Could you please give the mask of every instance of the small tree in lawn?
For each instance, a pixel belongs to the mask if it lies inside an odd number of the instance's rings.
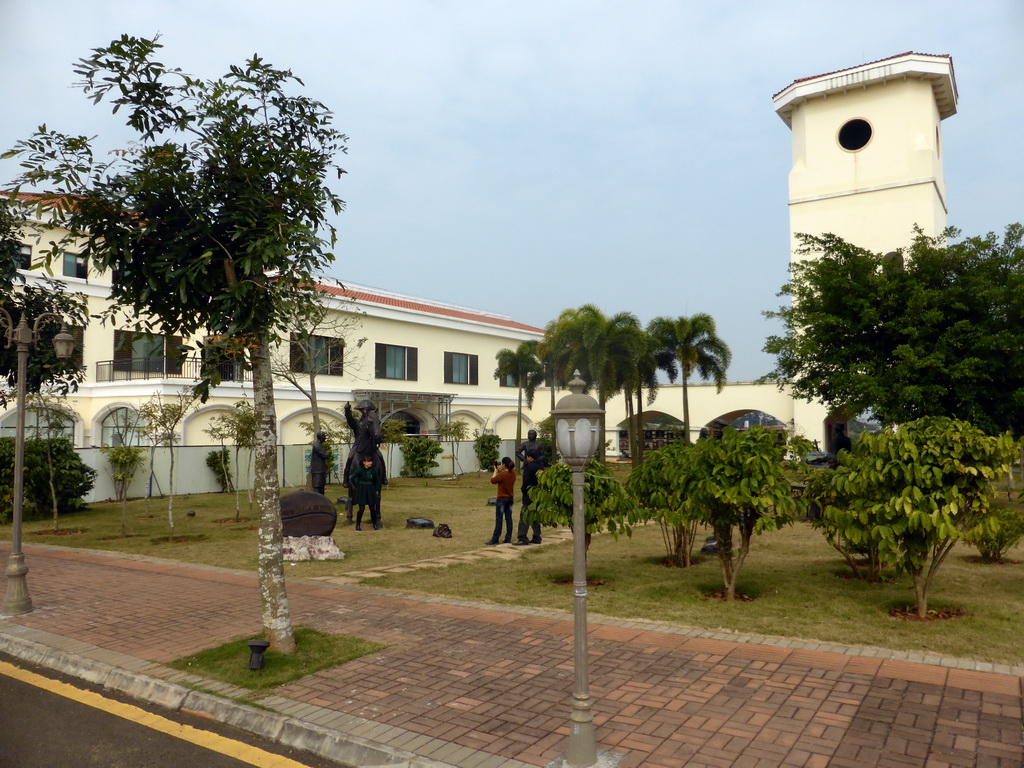
[[[392,418],[387,418],[381,424],[381,446],[387,446],[387,454],[388,458],[387,463],[388,472],[391,472],[392,461],[393,457],[392,449],[396,446],[400,448],[408,437],[407,429],[405,423],[399,420]],[[383,488],[389,487],[384,484]]]
[[[427,477],[431,469],[439,467],[438,462],[434,460],[443,450],[439,443],[428,437],[422,436],[407,437],[401,444],[404,460],[403,473],[419,478]]]
[[[863,433],[851,454],[844,454],[844,461],[826,481],[834,492],[826,514],[833,515],[835,510],[847,510],[840,520],[845,526],[842,534],[854,541],[866,539],[877,544],[880,561],[912,576],[914,587],[916,616],[926,618],[929,595],[936,573],[959,539],[972,530],[975,536],[998,526],[990,511],[994,480],[1008,469],[1016,457],[1018,447],[1009,434],[991,437],[969,423],[944,417],[925,417],[876,434]]]
[[[457,479],[462,474],[458,470],[458,465],[456,453],[457,449],[457,443],[466,440],[469,435],[469,424],[464,420],[457,419],[449,422],[438,425],[437,430],[439,440],[446,440],[450,442],[452,454],[452,471],[453,477]]]
[[[474,451],[477,458],[480,470],[485,471],[494,466],[499,460],[499,448],[501,440],[498,435],[491,433],[482,433],[478,430],[474,432]]]
[[[240,451],[244,449],[250,454],[246,469],[246,487],[251,517],[253,500],[251,478],[252,461],[256,440],[258,423],[255,410],[251,404],[246,401],[238,401],[232,410],[217,415],[211,421],[211,429],[218,433],[222,433],[234,444],[236,474],[241,478]],[[235,485],[236,500],[236,523],[240,518],[240,484]]]
[[[795,500],[783,460],[787,450],[786,443],[779,443],[777,431],[756,427],[743,432],[726,427],[721,438],[698,441],[690,450],[689,472],[679,492],[688,513],[713,530],[716,541],[727,601],[735,599],[737,581],[748,554],[753,534],[779,528],[792,521],[802,501]]]
[[[644,463],[632,470],[624,485],[639,506],[660,524],[667,555],[672,563],[680,567],[689,567],[692,563],[692,552],[700,520],[696,508],[686,503],[686,486],[692,475],[692,465],[693,457],[690,445],[682,440],[647,454]]]
[[[584,471],[584,496],[585,542],[588,550],[593,533],[607,531],[617,538],[620,533],[632,534],[632,526],[644,522],[647,518],[645,511],[638,507],[633,499],[613,476],[605,464],[595,459],[588,464]],[[572,527],[573,507],[572,470],[567,464],[557,463],[537,473],[537,485],[530,490],[531,504],[524,518],[527,523],[537,522],[544,526],[559,527],[563,526]]]
[[[214,417],[208,427],[204,428],[204,433],[220,443],[221,448],[208,454],[207,463],[215,473],[222,488],[222,492],[236,489],[228,463],[228,453],[225,444],[229,436],[228,430],[221,419]],[[211,458],[216,463],[217,468],[211,464]]]
[[[58,512],[58,496],[56,484],[57,473],[51,441],[64,437],[67,428],[75,423],[75,412],[65,403],[64,399],[48,395],[39,394],[30,396],[26,399],[27,410],[36,413],[38,437],[42,439],[46,454],[52,511],[53,531],[59,531]]]
[[[156,446],[167,446],[169,453],[168,506],[169,537],[173,539],[175,527],[173,513],[175,468],[175,458],[174,445],[180,440],[179,429],[185,418],[197,407],[195,394],[190,390],[178,394],[173,400],[166,401],[159,393],[142,405],[139,411],[146,420],[145,430],[151,442]],[[151,461],[150,472],[153,471]]]
[[[128,490],[135,475],[144,462],[144,449],[135,446],[125,445],[105,446],[100,449],[107,459],[110,466],[111,476],[117,501],[121,502],[121,534],[122,538],[126,536],[126,510]]]

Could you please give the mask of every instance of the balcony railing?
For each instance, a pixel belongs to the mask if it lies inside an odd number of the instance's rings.
[[[105,382],[159,379],[186,379],[198,382],[202,377],[203,361],[198,357],[164,357],[147,357],[117,360],[101,361],[96,364],[96,382]],[[244,369],[240,363],[223,362],[216,365],[222,381],[251,381],[251,372]]]

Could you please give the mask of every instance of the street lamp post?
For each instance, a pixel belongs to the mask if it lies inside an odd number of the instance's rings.
[[[552,412],[555,422],[556,447],[572,471],[573,493],[573,526],[574,646],[574,680],[569,742],[565,763],[573,768],[585,768],[597,764],[596,740],[593,719],[593,700],[589,693],[587,629],[586,527],[584,509],[584,469],[596,451],[602,438],[600,431],[602,409],[594,398],[584,394],[586,385],[577,371],[568,386],[572,393],[561,398]]]
[[[32,611],[33,607],[26,580],[27,568],[22,550],[22,527],[24,484],[24,461],[26,378],[28,351],[37,341],[39,328],[42,322],[49,320],[62,321],[62,329],[54,338],[54,346],[59,359],[68,359],[73,352],[74,340],[59,315],[45,311],[37,316],[30,329],[24,312],[16,325],[7,311],[0,307],[0,322],[6,325],[5,336],[8,348],[15,345],[17,352],[16,405],[16,426],[11,551],[6,571],[7,587],[1,613],[8,616],[21,615]]]

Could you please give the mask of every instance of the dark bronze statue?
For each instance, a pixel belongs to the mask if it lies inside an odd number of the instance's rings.
[[[349,480],[352,471],[361,466],[363,458],[367,456],[373,458],[373,466],[383,484],[388,484],[384,459],[379,447],[382,441],[380,421],[376,406],[370,400],[363,400],[357,406],[361,416],[358,421],[353,417],[351,404],[346,403],[344,411],[347,422],[353,434],[354,446],[346,462],[343,474],[343,486],[348,489],[350,498],[353,493]]]
[[[324,496],[327,474],[327,461],[329,457],[329,453],[323,444],[326,437],[325,433],[321,431],[316,433],[315,438],[312,444],[310,462],[311,483],[313,491]]]

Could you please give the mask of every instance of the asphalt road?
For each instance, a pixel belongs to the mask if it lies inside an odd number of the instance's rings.
[[[243,768],[250,765],[265,768],[338,768],[336,763],[259,739],[246,732],[209,721],[134,702],[122,696],[30,666],[0,654],[0,768],[180,768],[185,765],[206,768]],[[46,689],[55,686],[58,692]]]

